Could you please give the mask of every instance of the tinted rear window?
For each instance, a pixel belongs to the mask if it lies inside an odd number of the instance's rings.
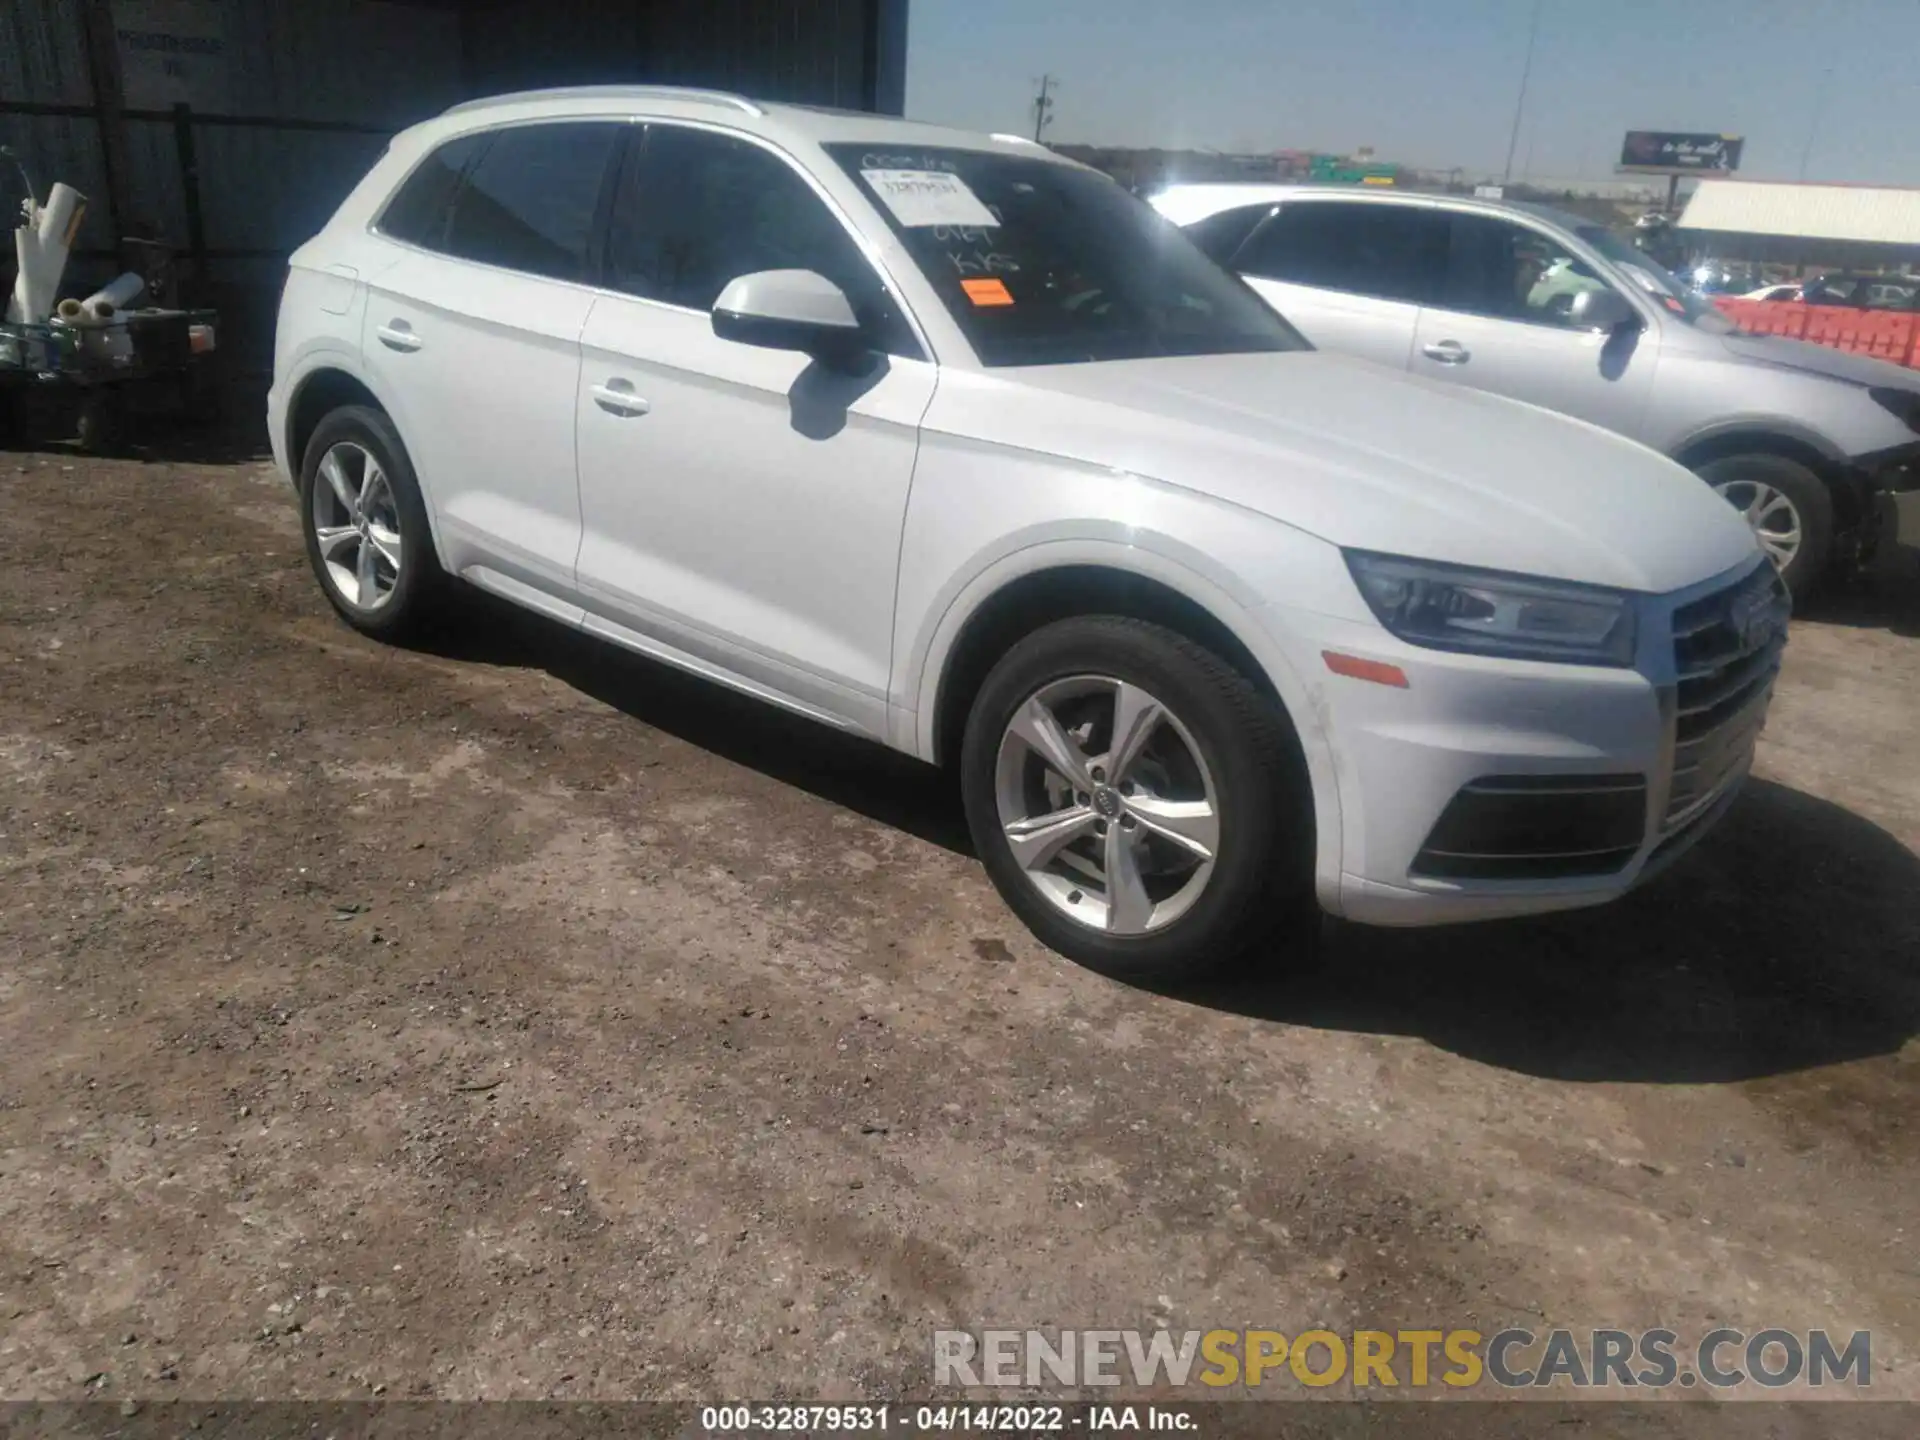
[[[457,257],[554,279],[586,279],[596,217],[618,140],[626,127],[616,123],[559,123],[495,131],[483,154],[469,169],[456,199],[444,249]]]
[[[1244,273],[1297,284],[1414,303],[1430,303],[1436,298],[1446,261],[1448,237],[1444,216],[1420,207],[1382,203],[1315,201],[1287,203],[1249,242],[1234,263]]]
[[[465,171],[482,148],[485,136],[463,136],[439,147],[424,159],[390,200],[377,228],[392,238],[435,250],[442,250],[452,202]]]

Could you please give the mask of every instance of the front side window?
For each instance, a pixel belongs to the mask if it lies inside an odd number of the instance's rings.
[[[1715,333],[1730,333],[1738,328],[1712,302],[1693,291],[1650,255],[1603,226],[1582,224],[1573,231],[1577,237],[1614,266],[1672,316],[1703,330]]]
[[[1445,254],[1446,232],[1444,217],[1425,207],[1385,203],[1313,201],[1288,203],[1248,241],[1234,263],[1242,272],[1285,282],[1415,304],[1431,303],[1437,291]]]
[[[845,227],[791,164],[759,145],[730,135],[654,123],[626,166],[617,190],[608,243],[607,283],[635,296],[707,312],[732,280],[758,271],[796,269],[816,272],[841,287],[875,347],[897,356],[920,358],[924,354],[877,273]]]
[[[485,136],[460,136],[438,147],[416,167],[387,205],[376,228],[392,238],[435,251],[442,250],[454,198],[468,167],[484,146]]]
[[[1283,351],[1311,347],[1240,281],[1210,260],[1179,228],[1105,176],[1076,166],[1034,157],[942,147],[836,144],[825,147],[885,218],[985,366],[1079,363],[1183,355]]]
[[[1575,300],[1580,294],[1609,289],[1608,282],[1564,245],[1541,232],[1493,216],[1460,213],[1452,216],[1452,241],[1442,308],[1453,311],[1552,327],[1578,328],[1572,314]]]
[[[503,130],[488,135],[486,149],[471,166],[455,200],[443,249],[456,257],[553,279],[572,281],[587,280],[596,214],[617,144],[626,127],[616,123],[554,123]]]

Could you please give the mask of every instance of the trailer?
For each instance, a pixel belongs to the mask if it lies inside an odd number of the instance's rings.
[[[86,196],[59,182],[39,201],[31,179],[9,150],[0,149],[0,159],[13,162],[27,188],[14,238],[15,263],[0,324],[0,440],[36,427],[29,422],[60,416],[87,452],[108,453],[121,448],[134,417],[168,409],[192,418],[210,418],[220,395],[212,370],[217,362],[217,317],[214,311],[163,304],[131,308],[149,292],[149,277],[129,271],[85,298],[59,298],[69,256],[87,208]],[[158,283],[153,292],[170,300],[170,258],[163,246],[147,246],[148,270]]]
[[[120,312],[108,320],[82,327],[56,321],[44,323],[0,323],[0,437],[62,430],[77,437],[81,450],[95,454],[115,454],[128,444],[140,419],[169,414],[200,422],[216,417],[221,392],[214,370],[217,360],[217,314],[210,309],[153,309]]]

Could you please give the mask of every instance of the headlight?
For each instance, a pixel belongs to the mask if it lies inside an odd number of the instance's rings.
[[[1345,551],[1345,557],[1359,589],[1381,624],[1398,638],[1422,647],[1563,663],[1630,667],[1635,655],[1635,611],[1631,595],[1614,590],[1357,551]]]
[[[1920,434],[1920,392],[1896,387],[1874,387],[1869,389],[1869,395],[1874,401],[1897,417],[1912,430]]]

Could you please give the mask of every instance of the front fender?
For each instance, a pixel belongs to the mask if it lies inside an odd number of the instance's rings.
[[[405,410],[380,377],[364,365],[358,345],[350,346],[334,336],[319,336],[283,355],[268,400],[268,422],[270,439],[277,466],[297,486],[298,476],[291,450],[290,429],[302,394],[310,384],[329,373],[343,374],[364,389],[393,422],[404,440],[410,428]],[[450,562],[440,539],[442,531],[431,487],[422,482],[419,488],[437,558],[444,567]]]
[[[1783,439],[1805,447],[1831,465],[1845,465],[1849,459],[1843,448],[1825,435],[1802,422],[1779,416],[1752,415],[1724,417],[1685,434],[1669,448],[1669,452],[1676,460],[1697,451],[1748,436]]]
[[[1043,525],[1008,536],[970,557],[938,591],[896,672],[890,716],[892,744],[931,762],[937,759],[936,724],[948,661],[968,620],[1001,589],[1026,576],[1064,567],[1096,566],[1158,582],[1205,610],[1237,639],[1261,667],[1292,720],[1307,766],[1316,822],[1316,878],[1321,895],[1338,892],[1342,839],[1341,812],[1333,753],[1319,718],[1322,712],[1280,641],[1260,619],[1263,601],[1241,579],[1215,559],[1171,537],[1121,523],[1081,521],[1068,525]]]

